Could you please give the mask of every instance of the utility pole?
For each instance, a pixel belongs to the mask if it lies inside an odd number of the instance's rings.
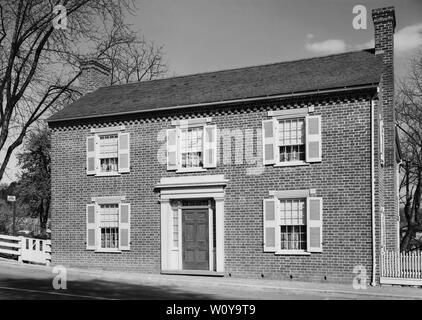
[[[12,235],[15,236],[16,234],[16,196],[7,195],[7,201],[13,203],[13,210],[12,227]]]

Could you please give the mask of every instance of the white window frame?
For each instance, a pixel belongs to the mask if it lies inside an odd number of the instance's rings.
[[[108,197],[92,197],[91,202],[95,208],[95,226],[96,234],[95,232],[96,241],[95,239],[96,245],[93,251],[97,253],[122,253],[123,251],[120,246],[120,230],[121,226],[120,217],[120,212],[119,210],[118,227],[118,232],[119,236],[118,241],[118,248],[101,248],[101,237],[100,214],[100,206],[108,204],[115,204],[119,206],[118,211],[122,203],[124,204],[129,202],[125,202],[126,198],[125,196],[112,196]]]
[[[118,126],[99,128],[92,128],[90,131],[92,137],[94,137],[95,149],[95,173],[89,174],[87,175],[99,176],[97,177],[108,176],[120,176],[123,174],[129,172],[119,172],[119,144],[120,134],[125,133],[125,126]],[[105,136],[108,135],[117,135],[118,142],[117,153],[117,172],[101,172],[100,163],[99,150],[100,152],[100,136]],[[130,151],[129,153],[129,159],[130,157]]]
[[[205,148],[206,140],[205,142],[206,134],[205,129],[208,124],[209,126],[211,121],[212,123],[212,118],[208,117],[206,118],[198,118],[183,120],[176,120],[172,121],[172,125],[176,132],[176,137],[177,159],[177,169],[174,171],[177,173],[183,173],[204,172],[209,169],[204,167],[205,159]],[[190,129],[192,128],[202,128],[202,167],[182,168],[181,138],[181,129]],[[215,161],[217,162],[217,158]],[[217,157],[217,155],[214,156]]]
[[[308,206],[309,201],[318,199],[320,202],[320,220],[316,223],[320,223],[320,235],[322,238],[323,218],[323,209],[322,205],[323,197],[316,197],[316,189],[310,188],[312,189],[288,190],[279,191],[275,190],[269,190],[270,198],[264,199],[264,210],[263,214],[264,216],[264,237],[265,239],[265,222],[266,224],[265,215],[266,215],[265,208],[265,202],[271,200],[274,202],[275,210],[276,231],[275,236],[275,250],[271,247],[267,248],[265,245],[266,238],[264,241],[264,252],[272,252],[276,255],[309,255],[322,252],[324,243],[322,239],[320,248],[310,247],[309,231],[312,226],[315,227],[315,220],[310,221],[310,209]],[[281,227],[286,225],[281,223],[280,210],[280,200],[288,200],[299,199],[304,201],[305,218],[306,238],[306,249],[292,250],[281,249]]]
[[[96,152],[95,156],[96,156],[95,162],[96,166],[96,176],[120,176],[121,174],[118,170],[118,143],[119,137],[118,132],[106,132],[102,133],[97,133],[95,136],[95,142],[97,146],[96,148]],[[100,143],[101,136],[106,136],[108,135],[117,135],[117,171],[109,172],[103,172],[101,171],[100,150]]]
[[[305,115],[301,116],[292,116],[280,117],[276,117],[277,125],[274,129],[275,132],[274,135],[276,143],[276,150],[275,155],[276,159],[275,164],[274,166],[278,167],[295,166],[309,165],[310,164],[306,162],[306,154],[307,150],[306,145],[306,132],[304,132],[304,140],[305,160],[289,161],[280,162],[280,148],[281,146],[279,142],[279,125],[280,121],[301,120],[303,120],[304,124],[303,123],[304,129],[305,131],[306,129],[306,117]]]
[[[182,168],[182,162],[181,141],[181,130],[186,129],[198,128],[202,128],[202,149],[204,149],[205,135],[205,124],[197,123],[199,124],[190,124],[180,125],[176,127],[177,137],[177,153],[178,161],[176,173],[197,172],[202,172],[207,171],[207,169],[203,167],[204,165],[204,158],[205,156],[204,151],[202,151],[202,167],[200,167]]]
[[[308,137],[308,128],[307,130],[308,122],[310,117],[318,117],[321,125],[321,115],[314,114],[314,107],[310,105],[310,107],[272,111],[268,111],[268,120],[273,119],[273,128],[274,132],[273,136],[274,142],[274,161],[266,162],[265,158],[265,154],[263,154],[264,161],[264,165],[268,165],[276,167],[308,166],[313,163],[320,163],[322,160],[322,131],[319,127],[319,151],[320,157],[317,159],[312,158],[312,160],[308,158],[308,142],[314,142],[314,134]],[[280,156],[279,131],[279,121],[284,120],[292,120],[294,119],[304,119],[304,138],[305,160],[280,162]]]
[[[95,205],[96,215],[98,220],[97,227],[97,248],[94,250],[97,252],[103,252],[120,253],[122,252],[119,247],[119,244],[120,240],[118,237],[117,243],[118,241],[118,246],[115,248],[102,248],[101,245],[101,231],[100,220],[101,212],[100,214],[101,206],[102,205],[117,205],[118,209],[119,210],[120,210],[119,206],[120,202],[116,202],[102,203],[96,202]],[[117,229],[118,229],[117,233],[119,237],[120,224],[119,217],[119,211],[118,214],[118,225]]]
[[[288,226],[290,225],[283,224],[281,223],[280,212],[279,212],[277,216],[278,216],[277,226],[277,230],[280,234],[280,236],[279,243],[276,243],[277,249],[278,250],[274,253],[277,255],[309,255],[312,253],[307,251],[308,248],[304,249],[296,249],[292,250],[288,249],[281,249],[281,226]],[[308,220],[307,222],[306,207],[306,197],[297,196],[299,197],[281,198],[275,198],[276,200],[276,210],[280,210],[280,201],[293,200],[302,200],[304,203],[304,211],[305,209],[304,216],[305,224],[302,225],[305,227],[305,234],[306,236],[305,241],[307,244],[307,236],[308,238],[307,230],[307,226]]]

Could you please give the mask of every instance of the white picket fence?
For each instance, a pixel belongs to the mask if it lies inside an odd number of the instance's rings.
[[[393,252],[383,251],[381,254],[381,271],[380,284],[385,284],[417,285],[422,285],[422,252],[419,251],[415,252]]]
[[[17,257],[20,262],[40,263],[41,264],[50,265],[51,259],[51,241],[24,237],[22,236],[16,237],[14,236],[0,235],[0,253],[11,255]]]

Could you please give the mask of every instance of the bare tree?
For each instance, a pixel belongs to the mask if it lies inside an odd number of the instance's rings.
[[[134,12],[135,7],[132,0],[0,0],[0,139],[0,182],[15,149],[21,145],[27,133],[39,120],[75,100],[80,96],[75,82],[80,75],[79,63],[82,58],[88,55],[105,61],[112,66],[113,76],[111,84],[148,79],[159,76],[166,70],[163,62],[161,48],[155,48],[153,44],[139,39],[125,22],[125,16]],[[53,21],[57,21],[58,14],[53,11],[56,5],[63,5],[67,12],[67,28],[63,29],[54,28]],[[59,23],[64,24],[64,17]]]
[[[416,235],[422,231],[421,197],[422,189],[422,51],[411,60],[410,67],[410,72],[404,81],[401,82],[398,92],[397,99],[397,127],[399,128],[402,154],[402,164],[401,166],[402,176],[400,184],[400,203],[403,207],[403,216],[405,220],[401,229],[402,236],[400,245],[401,251],[422,250],[422,241]]]

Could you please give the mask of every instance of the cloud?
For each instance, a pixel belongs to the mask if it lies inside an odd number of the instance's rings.
[[[306,50],[310,51],[317,54],[329,54],[340,53],[346,51],[346,43],[342,40],[334,39],[330,39],[320,42],[308,43],[307,42],[305,46]]]
[[[361,50],[375,47],[374,46],[374,39],[364,43],[353,46],[346,44],[344,40],[335,39],[331,39],[319,42],[308,42],[315,37],[311,33],[306,36],[307,40],[305,46],[306,50],[310,51],[316,54],[328,54],[341,53],[347,50]],[[410,26],[408,26],[396,31],[394,40],[395,44],[395,50],[397,54],[402,54],[413,50],[422,47],[422,23],[418,23]]]
[[[422,22],[414,25],[408,26],[401,29],[395,33],[395,50],[399,52],[403,52],[412,50],[422,46]]]

